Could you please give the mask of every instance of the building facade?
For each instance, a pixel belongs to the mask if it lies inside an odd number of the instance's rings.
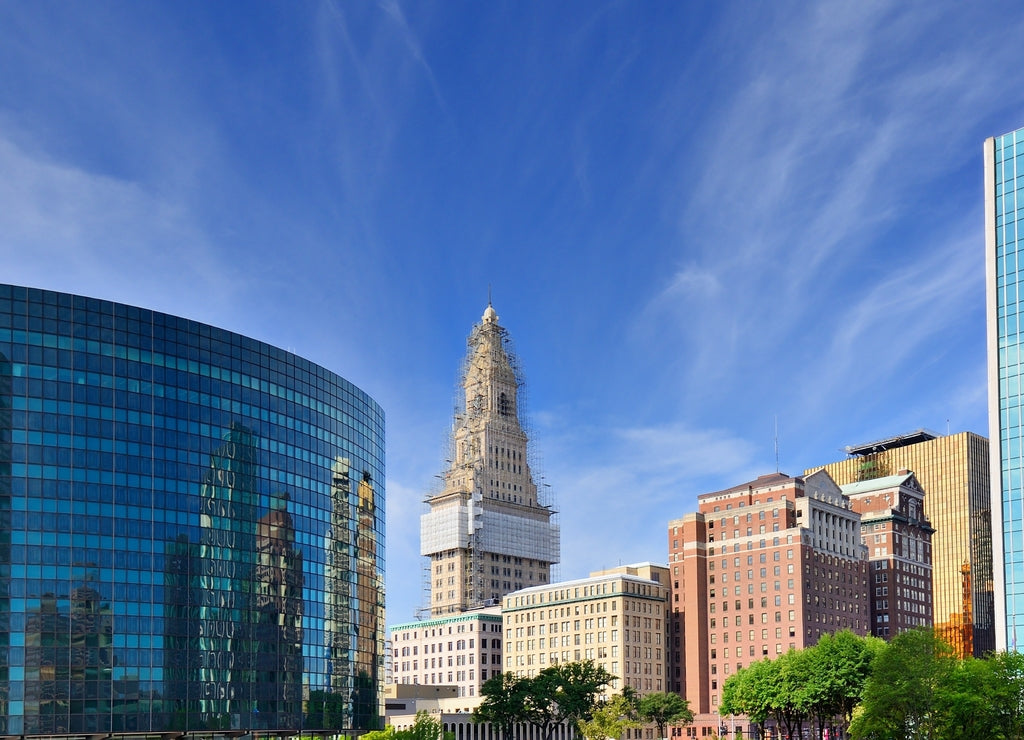
[[[840,486],[843,493],[849,498],[853,510],[860,515],[861,542],[867,547],[870,568],[869,591],[871,633],[885,639],[909,629],[933,626],[932,597],[932,555],[931,540],[934,531],[924,514],[925,493],[913,473],[902,471],[898,474]]]
[[[578,661],[592,661],[616,677],[609,693],[615,693],[630,685],[639,695],[666,691],[668,662],[668,575],[665,566],[638,564],[594,573],[588,578],[545,585],[521,590],[505,596],[502,609],[505,630],[504,671],[531,678],[549,666]]]
[[[732,488],[698,496],[698,511],[668,522],[671,593],[671,689],[688,700],[696,722],[686,732],[699,735],[718,730],[721,719],[717,712],[723,683],[738,670],[754,662],[815,644],[822,635],[845,629],[866,635],[869,625],[867,549],[861,544],[859,515],[828,474],[821,472],[803,478],[774,473]]]
[[[469,711],[477,704],[481,685],[489,678],[502,672],[502,619],[500,605],[453,615],[391,626],[392,658],[394,669],[394,683],[399,686],[414,684],[429,686],[454,686],[456,705]]]
[[[1024,328],[1021,291],[1024,250],[1024,133],[1023,129],[988,139],[984,144],[986,303],[988,362],[989,420],[992,466],[991,471],[993,550],[1000,555],[994,567],[995,585],[995,641],[997,648],[1019,650],[1024,643],[1024,445],[1022,365],[1024,355],[1021,351]]]
[[[383,711],[384,419],[379,405],[337,374],[267,344],[197,322],[111,302],[33,289],[0,285],[0,650],[0,735],[30,735],[331,733],[379,728]]]
[[[553,520],[554,512],[539,492],[529,465],[528,442],[521,415],[520,380],[506,330],[499,325],[497,313],[489,303],[483,317],[470,334],[462,376],[462,389],[454,419],[448,470],[444,473],[442,491],[428,497],[429,511],[421,517],[421,554],[430,559],[430,614],[435,617],[500,603],[501,597],[514,590],[549,583],[552,566],[560,560],[559,528]]]
[[[993,571],[993,530],[989,441],[969,431],[943,436],[921,430],[847,448],[849,458],[806,471],[825,469],[841,486],[895,474],[902,470],[912,471],[925,492],[924,514],[935,531],[932,537],[932,579],[933,621],[937,634],[954,648],[959,655],[980,657],[995,649],[996,643]]]

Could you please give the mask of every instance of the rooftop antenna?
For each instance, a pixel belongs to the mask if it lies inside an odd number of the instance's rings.
[[[774,447],[776,467],[776,473],[779,473],[780,469],[779,462],[779,454],[778,431],[778,424],[777,413],[774,418]]]

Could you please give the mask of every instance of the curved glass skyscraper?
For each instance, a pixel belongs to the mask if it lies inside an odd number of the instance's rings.
[[[0,285],[0,735],[70,735],[137,733],[211,734],[344,732],[377,727],[382,713],[384,568],[384,418],[373,399],[336,374],[276,347],[193,321],[101,300]]]

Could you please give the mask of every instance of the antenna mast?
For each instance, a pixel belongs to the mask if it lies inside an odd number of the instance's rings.
[[[776,473],[779,473],[780,468],[779,463],[779,453],[778,430],[778,419],[776,414],[774,418],[774,448],[776,467]]]

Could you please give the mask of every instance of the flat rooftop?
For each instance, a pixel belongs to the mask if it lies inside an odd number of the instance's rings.
[[[905,434],[854,446],[848,446],[844,449],[848,455],[863,456],[886,450],[908,446],[937,439],[940,435],[922,428]]]

